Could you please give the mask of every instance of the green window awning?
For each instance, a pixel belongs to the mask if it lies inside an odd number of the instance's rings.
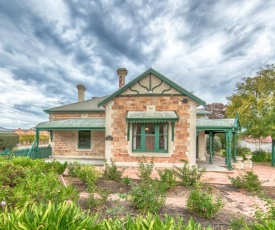
[[[174,121],[175,123],[179,119],[175,111],[156,111],[148,112],[134,111],[130,111],[127,113],[126,120],[128,122],[143,123],[147,123],[151,122],[156,123],[161,123],[169,121]]]
[[[105,130],[105,118],[79,118],[77,119],[72,119],[62,120],[52,121],[42,122],[38,124],[37,123],[36,129],[41,130]]]

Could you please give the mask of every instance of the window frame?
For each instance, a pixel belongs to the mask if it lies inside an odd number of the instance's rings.
[[[91,131],[89,130],[79,130],[78,133],[78,144],[77,142],[78,149],[91,149],[91,143],[92,145],[91,141],[92,143],[91,138]],[[89,133],[89,138],[86,139],[89,139],[89,144],[87,145],[81,145],[80,143],[81,133]]]
[[[156,123],[152,122],[148,122],[148,123],[132,123],[132,148],[132,152],[135,153],[168,153],[169,151],[169,145],[168,147],[169,141],[169,124],[168,122]],[[137,136],[134,133],[134,125],[138,125],[139,124],[141,126],[140,141],[140,148],[136,149],[134,149],[135,142],[134,138]],[[152,149],[147,150],[146,147],[146,136],[154,136],[154,147],[153,151]],[[153,124],[154,125],[155,133],[153,134],[146,134],[145,129],[149,124]],[[166,149],[160,149],[160,145],[159,144],[161,135],[162,136],[166,136],[166,143],[163,145],[166,146]],[[166,133],[160,134],[160,126],[164,124],[165,126],[166,124]]]

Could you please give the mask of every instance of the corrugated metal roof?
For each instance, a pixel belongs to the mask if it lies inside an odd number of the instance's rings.
[[[105,129],[105,118],[80,118],[78,119],[72,119],[62,120],[43,122],[39,123],[36,127],[37,129],[44,130],[50,130],[54,129],[58,130],[67,129],[83,129],[81,130],[88,129],[86,130],[93,129]]]
[[[92,98],[92,99],[81,102],[78,102],[66,105],[48,109],[44,110],[47,113],[66,112],[104,112],[105,110],[106,109],[102,106],[98,107],[98,104],[102,101],[108,97],[109,96],[104,96],[102,97]]]
[[[126,120],[129,121],[134,121],[139,122],[137,121],[143,122],[141,121],[148,122],[152,121],[159,122],[163,122],[171,120],[175,120],[174,121],[178,120],[178,116],[177,116],[176,112],[172,111],[154,111],[150,112],[134,111],[129,111],[127,114]]]
[[[233,127],[237,126],[235,124],[235,119],[197,119],[197,127]]]

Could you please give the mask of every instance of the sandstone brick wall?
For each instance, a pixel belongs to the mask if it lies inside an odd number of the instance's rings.
[[[91,131],[91,149],[78,149],[78,131],[54,131],[53,134],[53,139],[54,145],[53,147],[54,151],[53,155],[68,155],[85,156],[89,156],[92,158],[97,158],[101,159],[105,158],[105,132],[103,131]]]
[[[127,111],[147,111],[147,105],[155,105],[155,111],[175,111],[179,117],[179,121],[175,123],[173,148],[169,148],[171,157],[167,157],[168,153],[162,153],[163,157],[158,154],[152,154],[152,156],[157,155],[154,159],[154,162],[169,163],[181,163],[180,159],[181,160],[188,160],[188,156],[185,154],[188,154],[189,138],[189,134],[188,130],[190,126],[188,122],[189,118],[189,105],[181,102],[184,96],[173,96],[153,97],[148,96],[148,97],[115,97],[112,107],[113,112],[111,122],[113,140],[111,144],[112,146],[112,157],[115,162],[136,162],[137,160],[135,156],[131,156],[128,151],[128,145],[131,145],[131,139],[128,143],[127,138],[127,130],[126,115]],[[144,153],[140,153],[141,157]],[[171,136],[168,137],[171,139]]]

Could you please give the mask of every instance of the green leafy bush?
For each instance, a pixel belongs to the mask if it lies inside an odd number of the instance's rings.
[[[6,148],[13,149],[19,142],[19,136],[17,134],[13,133],[0,133],[0,150],[4,148]]]
[[[131,200],[137,209],[144,213],[150,212],[154,213],[156,212],[164,205],[166,197],[165,190],[166,192],[166,188],[159,182],[151,179],[149,183],[149,181],[145,181],[141,182],[142,183],[138,185],[136,184],[132,186],[132,191],[130,192],[131,198]]]
[[[121,181],[123,173],[125,170],[125,168],[123,168],[123,169],[119,171],[117,166],[115,164],[111,158],[109,165],[107,162],[106,162],[104,166],[104,172],[103,174],[105,178],[110,180],[117,181],[117,182]]]
[[[205,169],[200,170],[194,165],[190,166],[186,161],[183,162],[185,163],[182,168],[176,167],[178,166],[174,166],[174,173],[176,177],[180,179],[181,183],[185,186],[193,186],[199,183],[200,183],[200,179],[205,170]]]
[[[165,169],[163,170],[158,170],[158,174],[163,185],[165,185],[167,188],[168,189],[175,187],[177,184],[176,178],[173,170]]]
[[[52,165],[41,160],[32,160],[26,157],[19,157],[17,158],[13,158],[8,161],[0,161],[0,200],[4,201],[11,207],[21,207],[27,202],[30,204],[44,204],[51,200],[57,203],[68,199],[72,200],[76,200],[78,198],[78,194],[77,190],[70,185],[66,187],[62,184],[58,178],[58,175],[55,168],[50,166]]]
[[[130,192],[131,198],[131,200],[137,209],[144,213],[149,212],[156,212],[164,205],[166,197],[166,185],[156,180],[154,180],[150,177],[154,167],[153,157],[148,164],[145,158],[146,157],[143,157],[139,159],[138,173],[137,174],[141,180],[141,184],[132,184],[132,191]]]
[[[271,154],[266,152],[265,151],[260,149],[261,150],[254,151],[252,154],[252,161],[255,162],[261,162],[270,161],[271,159]]]
[[[235,177],[228,177],[234,187],[239,188],[245,189],[249,191],[260,191],[261,189],[261,182],[259,179],[258,175],[257,175],[252,171],[246,171],[244,175],[238,176],[234,178]]]
[[[275,200],[268,198],[265,197],[264,200],[266,203],[266,204],[264,208],[261,208],[257,207],[255,214],[256,219],[259,221],[275,220]]]
[[[191,211],[202,217],[210,219],[211,218],[213,218],[216,213],[223,208],[224,204],[220,197],[215,200],[212,194],[212,193],[202,191],[200,188],[194,188],[190,193],[187,200],[187,208]]]
[[[236,150],[236,154],[237,156],[241,156],[245,157],[246,154],[251,154],[251,150],[249,148],[243,147],[237,147]]]
[[[150,181],[151,177],[150,177],[153,171],[154,167],[154,160],[152,157],[151,159],[148,163],[146,159],[143,155],[143,157],[138,158],[138,170],[137,175],[142,181],[147,182],[145,181]]]

